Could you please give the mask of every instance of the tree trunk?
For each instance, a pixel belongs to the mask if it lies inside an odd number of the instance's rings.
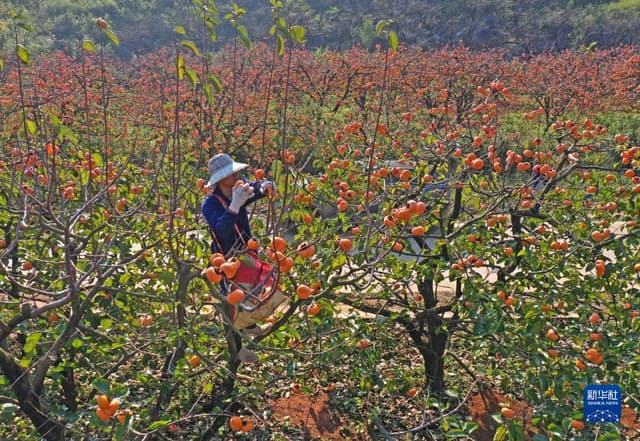
[[[448,334],[440,331],[435,331],[442,322],[439,318],[432,317],[426,320],[426,329],[423,328],[424,325],[418,326],[408,326],[407,330],[413,341],[414,345],[419,351],[423,359],[425,374],[425,383],[427,388],[432,392],[436,393],[441,392],[445,389],[444,372],[444,356],[448,339]]]
[[[429,347],[425,350],[421,349],[429,389],[433,392],[442,392],[445,388],[444,373],[445,375],[444,364],[444,356],[448,340],[448,334],[440,331],[435,331],[442,323],[438,317],[436,320],[428,320],[428,326],[430,330],[429,343]]]
[[[62,386],[64,404],[68,407],[70,411],[74,412],[78,409],[77,400],[77,386],[75,380],[74,369],[71,367],[65,367],[63,371]]]
[[[34,391],[30,376],[23,368],[19,366],[5,350],[0,348],[0,370],[7,378],[12,386],[13,393],[17,398],[21,409],[31,421],[42,437],[44,439],[50,441],[64,441],[65,437],[64,430],[64,426],[57,421],[49,418],[40,401],[40,397]]]
[[[448,333],[441,330],[442,323],[442,319],[438,313],[429,310],[437,306],[437,300],[435,292],[433,288],[433,279],[428,277],[419,281],[418,286],[420,292],[423,298],[425,313],[418,316],[415,321],[405,324],[407,330],[423,359],[425,374],[425,382],[428,389],[433,392],[439,392],[443,391],[445,387],[444,374],[444,356],[449,337]]]

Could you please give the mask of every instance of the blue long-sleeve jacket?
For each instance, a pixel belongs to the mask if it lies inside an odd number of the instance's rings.
[[[257,181],[253,182],[249,181],[254,190],[254,196],[251,198],[242,206],[237,214],[232,213],[227,209],[232,200],[228,198],[216,187],[212,193],[206,197],[202,206],[202,213],[207,221],[214,239],[212,242],[212,252],[221,252],[224,254],[228,253],[234,246],[239,243],[239,238],[244,243],[252,236],[246,206],[253,202],[266,196],[261,190],[261,185],[263,181]],[[215,195],[220,196],[225,203],[224,206],[219,199]]]

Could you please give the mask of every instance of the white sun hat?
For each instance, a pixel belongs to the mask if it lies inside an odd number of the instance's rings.
[[[221,153],[212,157],[208,162],[208,169],[211,174],[206,186],[212,186],[229,176],[248,167],[248,164],[236,162],[227,154]]]

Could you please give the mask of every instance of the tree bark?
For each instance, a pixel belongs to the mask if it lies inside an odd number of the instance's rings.
[[[63,371],[62,386],[64,404],[68,407],[70,411],[74,412],[78,409],[77,400],[77,386],[75,380],[74,369],[71,367],[65,367]]]
[[[24,368],[20,367],[6,350],[0,348],[0,370],[8,379],[11,385],[13,391],[18,400],[20,408],[32,422],[44,440],[52,441],[64,441],[65,437],[64,430],[64,426],[59,422],[50,418],[47,414],[41,403],[39,395],[35,393],[31,382],[31,378]]]
[[[419,350],[423,360],[425,372],[425,383],[429,390],[433,392],[439,392],[443,391],[445,387],[444,374],[444,356],[449,337],[448,333],[441,331],[442,319],[438,313],[428,310],[437,306],[437,299],[433,287],[433,279],[429,278],[424,278],[418,284],[419,290],[424,300],[425,313],[412,322],[405,324],[406,328],[416,347]]]
[[[444,372],[444,356],[448,340],[448,334],[437,330],[442,323],[440,319],[433,315],[427,315],[423,323],[421,323],[417,327],[415,323],[406,327],[407,331],[412,339],[414,345],[419,351],[422,357],[425,371],[425,384],[430,391],[436,393],[441,392],[445,389]]]

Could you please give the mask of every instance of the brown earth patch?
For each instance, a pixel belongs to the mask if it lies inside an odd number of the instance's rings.
[[[500,393],[492,391],[485,391],[476,394],[469,399],[468,410],[471,417],[481,427],[473,434],[473,438],[477,441],[492,441],[499,424],[490,416],[494,414],[500,413],[500,409],[505,406],[511,408],[515,413],[514,419],[520,422],[525,429],[525,433],[528,440],[532,438],[539,430],[531,425],[532,409],[526,402],[522,401],[513,400]],[[620,424],[627,439],[638,439],[640,435],[640,422],[636,411],[628,407],[623,407]]]
[[[343,422],[337,412],[332,408],[329,395],[323,391],[319,391],[311,396],[299,393],[269,401],[274,413],[275,419],[281,422],[286,421],[303,431],[305,439],[318,439],[332,441],[342,441],[358,439],[356,434],[352,433]]]
[[[621,421],[621,425],[624,429],[624,434],[630,439],[636,439],[640,438],[640,421],[638,415],[636,411],[628,407],[623,407],[622,412]]]
[[[469,401],[468,410],[471,417],[481,427],[472,435],[476,441],[493,441],[495,432],[499,425],[492,417],[493,414],[499,414],[502,407],[508,407],[515,412],[514,420],[519,421],[523,426],[528,440],[538,432],[530,423],[533,412],[532,408],[526,402],[522,401],[514,400],[500,393],[493,391],[482,391],[472,396]]]

